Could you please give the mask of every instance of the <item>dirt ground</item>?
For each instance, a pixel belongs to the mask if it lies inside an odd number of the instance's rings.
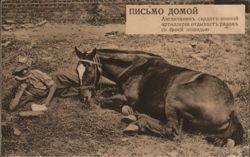
[[[21,131],[20,135],[10,135],[2,138],[2,155],[7,156],[125,156],[156,156],[177,157],[181,156],[190,157],[205,157],[210,156],[225,157],[223,156],[234,157],[249,156],[249,80],[249,69],[250,13],[246,17],[246,34],[242,35],[125,35],[125,25],[119,24],[111,24],[103,26],[93,26],[85,24],[57,24],[47,23],[42,26],[21,28],[10,31],[2,32],[3,42],[3,93],[2,122],[7,124]],[[76,57],[74,53],[74,46],[78,46],[83,50],[94,48],[115,48],[129,50],[141,50],[154,53],[161,55],[172,64],[186,67],[215,75],[225,81],[233,91],[240,118],[245,130],[245,136],[244,144],[234,147],[216,147],[207,143],[202,135],[183,133],[178,141],[170,141],[163,138],[146,135],[136,135],[130,136],[122,134],[122,130],[127,126],[120,121],[122,116],[119,112],[100,108],[99,101],[93,101],[91,107],[87,108],[76,98],[55,98],[45,115],[33,118],[21,118],[15,115],[18,112],[11,112],[6,110],[7,101],[6,97],[12,93],[12,89],[16,83],[10,74],[15,67],[17,55],[29,56],[32,61],[34,68],[38,68],[50,74],[71,69],[76,66]],[[103,89],[99,89],[99,96]]]

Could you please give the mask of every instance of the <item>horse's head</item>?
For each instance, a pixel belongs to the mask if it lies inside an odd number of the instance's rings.
[[[93,90],[98,82],[99,81],[101,69],[100,68],[100,62],[98,57],[96,54],[96,49],[93,49],[87,52],[82,52],[78,49],[75,46],[75,51],[77,56],[79,57],[79,61],[76,69],[78,74],[80,85],[81,86],[80,91],[81,96],[84,95],[83,97],[87,97],[86,96],[86,93]],[[87,96],[88,97],[87,100],[89,99],[89,96]],[[84,101],[86,101],[85,99]]]

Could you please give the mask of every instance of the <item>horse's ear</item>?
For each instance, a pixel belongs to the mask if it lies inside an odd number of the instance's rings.
[[[88,53],[88,59],[93,59],[96,55],[96,49],[95,47],[89,55]]]
[[[80,51],[77,47],[75,47],[75,51],[77,56],[80,58],[84,58],[85,56],[85,54]]]

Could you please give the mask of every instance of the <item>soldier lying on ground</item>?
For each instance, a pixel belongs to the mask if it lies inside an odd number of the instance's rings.
[[[50,76],[43,72],[37,69],[31,70],[29,66],[25,65],[20,65],[14,70],[13,75],[17,81],[21,82],[20,86],[19,86],[15,95],[14,99],[12,99],[8,109],[12,110],[16,109],[17,106],[22,106],[28,104],[26,103],[34,102],[38,102],[46,107],[47,105],[48,107],[52,99],[56,89],[56,85],[52,78]]]
[[[17,106],[23,106],[29,103],[35,102],[39,104],[43,104],[44,106],[48,106],[54,95],[64,97],[74,96],[78,95],[80,99],[87,97],[90,99],[92,95],[91,90],[82,90],[79,84],[79,78],[77,74],[74,70],[55,74],[51,78],[48,74],[36,69],[30,70],[30,64],[27,57],[20,57],[18,61],[18,67],[14,70],[13,74],[17,81],[21,82],[20,86],[19,86],[14,98],[9,105],[9,109],[12,110],[16,109]],[[112,82],[101,76],[99,84],[107,84],[113,86],[116,84]],[[112,102],[117,100],[122,102],[121,96],[112,96],[106,99],[107,100],[103,102],[111,101]],[[126,107],[122,107],[122,113],[126,115],[132,111]],[[117,106],[114,108],[120,108],[117,110],[121,111],[121,106]]]
[[[54,74],[51,78],[48,74],[36,69],[32,70],[31,71],[29,66],[25,65],[19,65],[13,73],[17,81],[22,82],[18,88],[14,98],[11,102],[9,106],[9,110],[15,110],[18,105],[21,106],[31,102],[35,102],[47,106],[49,106],[51,100],[55,95],[62,97],[79,96],[80,99],[87,97],[89,100],[92,95],[90,93],[91,90],[81,90],[79,83],[79,79],[77,75],[73,72],[67,72]]]

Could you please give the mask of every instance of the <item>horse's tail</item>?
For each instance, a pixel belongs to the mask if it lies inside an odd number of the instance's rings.
[[[215,135],[211,135],[206,138],[208,141],[216,145],[221,146],[225,145],[227,143],[227,139],[231,139],[234,140],[235,144],[235,145],[239,145],[239,144],[243,143],[243,137],[244,131],[242,126],[234,110],[230,115],[230,119],[229,119],[227,127],[220,131],[220,133]],[[222,141],[220,142],[218,144],[218,141]]]

